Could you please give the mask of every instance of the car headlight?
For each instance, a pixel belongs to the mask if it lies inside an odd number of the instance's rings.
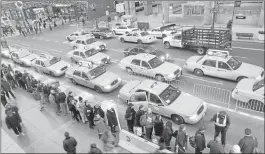
[[[163,61],[166,59],[164,58],[166,57],[162,56],[159,58]]]
[[[97,50],[100,50],[100,47],[98,46],[94,48]]]
[[[107,85],[109,86],[105,86],[104,89],[108,89],[111,88],[111,85]]]
[[[174,77],[176,75],[173,73],[166,75],[169,77]]]
[[[54,71],[58,74],[62,71],[59,70]]]

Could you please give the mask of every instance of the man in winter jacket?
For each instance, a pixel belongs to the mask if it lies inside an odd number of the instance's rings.
[[[247,128],[245,130],[245,137],[244,137],[240,140],[238,144],[240,148],[242,153],[251,154],[253,154],[256,147],[257,149],[258,145],[257,139],[252,136],[251,135],[251,129]]]
[[[178,147],[178,153],[185,153],[185,152],[187,148],[188,138],[188,134],[186,132],[186,126],[183,124],[181,124],[179,130],[176,135],[176,137],[175,146]]]
[[[7,116],[5,120],[6,124],[8,129],[12,129],[17,136],[19,136],[21,134],[22,136],[26,135],[22,132],[22,128],[21,125],[22,121],[20,115],[18,113],[11,111],[9,112],[7,112]]]
[[[205,135],[204,134],[205,129],[206,128],[202,127],[196,132],[195,137],[195,142],[196,146],[195,151],[196,154],[202,154],[202,152],[206,147]]]
[[[154,124],[153,120],[154,122],[154,116],[153,116],[151,108],[148,108],[147,112],[143,115],[141,116],[140,120],[141,126],[144,126],[146,131],[146,138],[149,140],[153,139],[152,138],[152,133]]]
[[[169,121],[168,121],[165,126],[163,130],[163,132],[161,138],[163,138],[165,142],[166,147],[169,151],[171,149],[170,144],[172,138],[173,132],[172,123]]]
[[[140,120],[141,116],[145,114],[144,107],[145,106],[141,105],[140,104],[139,109],[136,113],[135,118],[135,126],[137,127],[141,127],[142,129],[142,133],[144,133],[144,127],[141,125]]]
[[[98,114],[104,119],[105,118],[105,114],[103,110],[102,110],[100,105],[98,104],[97,103],[94,107],[94,117],[97,113]]]
[[[107,111],[107,114],[108,124],[111,128],[111,132],[114,133],[116,132],[116,129],[115,129],[118,124],[118,123],[115,110],[113,108],[109,108]]]
[[[225,152],[224,153],[224,148],[221,143],[221,138],[218,136],[215,140],[214,142],[213,140],[209,141],[209,143],[207,145],[208,148],[210,148],[210,153],[209,151],[210,154],[215,153],[220,154],[224,154]]]
[[[61,110],[62,108],[62,112],[66,117],[67,111],[66,98],[66,94],[62,91],[59,89],[58,88],[58,93],[59,91],[58,96],[59,98],[58,99],[60,106]]]
[[[132,103],[129,103],[129,106],[126,111],[125,115],[125,119],[126,119],[129,132],[133,132],[134,123],[135,117],[136,112],[135,111],[133,107],[134,107]]]
[[[88,153],[93,154],[100,154],[103,152],[98,148],[97,147],[95,143],[94,143],[90,145],[90,152]]]
[[[1,85],[3,90],[4,90],[7,97],[10,98],[9,93],[11,94],[14,99],[16,99],[15,95],[14,94],[11,90],[10,84],[4,79],[2,77],[1,81]]]
[[[63,147],[65,151],[69,154],[76,154],[76,150],[77,142],[75,138],[74,137],[70,137],[69,133],[67,132],[66,131],[64,135],[65,137],[65,138],[63,142]]]
[[[93,129],[95,125],[94,124],[94,114],[93,109],[87,100],[86,102],[85,100],[85,105],[84,112],[85,116],[86,116],[89,123],[89,127],[92,129]]]

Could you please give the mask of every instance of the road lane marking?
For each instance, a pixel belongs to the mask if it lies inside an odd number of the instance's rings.
[[[223,82],[216,82],[207,80],[193,76],[185,75],[181,75],[184,77],[193,79],[200,80],[206,82],[208,82],[216,84],[223,85]]]
[[[232,48],[241,49],[249,50],[260,51],[264,51],[264,49],[260,49],[250,48],[236,47],[232,47]]]

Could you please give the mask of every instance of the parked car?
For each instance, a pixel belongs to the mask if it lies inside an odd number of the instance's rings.
[[[74,49],[81,48],[79,47],[84,48],[84,47],[87,48],[93,48],[97,50],[102,51],[106,49],[106,44],[104,42],[98,41],[94,38],[93,37],[89,38],[85,37],[81,37],[83,38],[79,38],[74,41],[73,40],[70,44],[73,48]]]
[[[201,99],[190,94],[181,91],[177,88],[169,84],[152,80],[147,80],[139,81],[133,80],[135,81],[130,81],[123,86],[120,90],[118,96],[121,101],[134,104],[136,108],[142,104],[145,108],[151,108],[153,112],[172,119],[176,124],[181,124],[185,123],[194,124],[198,122],[204,115],[207,109],[206,103]]]
[[[48,74],[52,76],[60,76],[64,75],[66,70],[70,67],[70,64],[64,61],[57,57],[52,56],[48,56],[44,57],[45,56],[39,56],[32,62],[32,66],[37,72],[44,73]]]
[[[110,29],[108,28],[97,28],[94,30],[90,32],[96,37],[94,38],[98,38],[102,39],[114,37],[114,35]]]
[[[74,63],[78,63],[78,61],[83,60],[81,61],[85,61],[92,62],[94,64],[101,65],[106,64],[110,62],[110,57],[107,55],[103,53],[99,52],[99,51],[92,48],[88,49],[84,49],[80,48],[79,49],[73,50],[67,53],[67,55],[71,57],[71,61]]]
[[[33,61],[39,56],[30,51],[26,49],[22,49],[11,53],[11,59],[16,63],[20,64],[24,66],[31,66]]]
[[[184,67],[188,70],[192,72],[194,72],[195,75],[200,76],[206,75],[221,78],[232,80],[237,82],[244,78],[246,78],[259,79],[264,77],[264,69],[258,66],[242,62],[235,57],[229,55],[229,53],[230,52],[221,50],[211,49],[212,50],[208,50],[206,55],[204,56],[193,56],[186,60]]]
[[[112,30],[115,35],[120,34],[122,34],[123,35],[133,31],[138,31],[139,29],[138,28],[134,28],[131,26],[117,26],[116,28],[112,29]]]
[[[79,31],[76,32],[74,32],[68,35],[66,38],[69,42],[76,40],[78,38],[83,37],[92,38],[95,36],[91,33]]]
[[[178,78],[182,75],[182,69],[178,65],[164,61],[163,61],[154,55],[143,53],[145,54],[141,54],[129,56],[122,59],[119,64],[120,67],[125,70],[130,74],[136,73],[155,78],[159,81],[170,81],[174,80]]]
[[[130,32],[126,34],[119,37],[119,40],[122,42],[134,42],[139,44],[146,43],[151,43],[155,41],[156,41],[156,37],[150,35],[146,32],[136,31],[132,32]]]
[[[169,60],[169,54],[165,52],[158,49],[152,47],[152,46],[140,44],[140,45],[133,46],[125,49],[123,53],[124,53],[124,57],[126,57],[132,55],[136,55],[142,53],[146,53],[157,56],[159,58],[164,61],[167,60]]]
[[[67,70],[66,75],[66,77],[70,79],[73,82],[71,83],[82,85],[93,89],[99,93],[106,92],[110,92],[116,89],[121,83],[121,78],[119,77],[115,74],[106,70],[104,66],[92,65],[94,64],[85,66],[81,63],[80,67],[79,65],[74,66]]]
[[[2,49],[1,52],[1,56],[5,58],[11,58],[11,53],[14,52],[21,50],[11,46],[7,48],[0,48]]]

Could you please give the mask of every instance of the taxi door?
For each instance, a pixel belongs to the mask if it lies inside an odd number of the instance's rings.
[[[217,72],[216,72],[217,74],[215,75],[221,78],[233,80],[234,79],[233,75],[234,77],[233,73],[234,74],[233,70],[229,67],[227,63],[220,61],[218,61]]]
[[[161,101],[155,94],[151,93],[149,93],[148,96],[149,100],[150,100],[148,104],[148,107],[152,109],[152,112],[160,114],[160,107],[163,105]]]
[[[216,60],[206,59],[204,59],[206,60],[202,63],[201,68],[204,74],[204,75],[215,76],[216,76],[217,72],[217,68],[216,65],[217,61]]]
[[[83,85],[90,88],[94,88],[94,86],[92,85],[88,76],[85,72],[82,72],[81,76],[82,78]]]
[[[148,100],[146,92],[134,92],[131,96],[129,100],[128,99],[128,103],[132,103],[134,105],[135,111],[138,111],[140,105],[143,105],[145,110],[146,109],[148,108]]]
[[[175,47],[182,47],[182,42],[181,35],[177,35],[173,36],[171,41],[171,45]]]
[[[153,69],[151,69],[150,65],[146,62],[145,61],[141,61],[141,66],[139,70],[139,74],[141,74],[147,76],[154,76]]]

